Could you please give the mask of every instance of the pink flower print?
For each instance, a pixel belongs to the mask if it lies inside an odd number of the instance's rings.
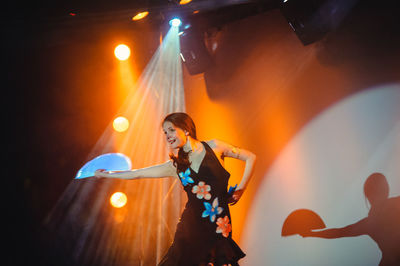
[[[211,199],[211,195],[209,192],[211,189],[210,185],[207,185],[205,182],[201,181],[199,183],[192,188],[192,193],[196,194],[196,197],[199,199],[203,199],[207,200]]]
[[[218,218],[216,223],[218,226],[216,230],[216,233],[222,233],[222,235],[227,238],[232,230],[228,215],[223,218]]]

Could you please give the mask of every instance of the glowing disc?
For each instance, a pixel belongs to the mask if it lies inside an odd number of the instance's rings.
[[[182,5],[184,5],[189,3],[193,0],[180,0],[179,4]]]
[[[120,208],[124,206],[127,202],[127,197],[124,193],[120,192],[115,192],[110,198],[110,203],[112,206],[116,208]]]
[[[127,45],[121,44],[114,49],[114,53],[117,58],[122,61],[127,60],[129,58],[130,54],[130,49]]]
[[[115,118],[113,122],[113,128],[118,132],[122,132],[126,131],[129,127],[129,122],[127,118],[121,116],[116,118]]]
[[[141,12],[135,15],[135,16],[131,19],[135,21],[140,20],[146,17],[149,13],[148,11],[143,11],[145,12]]]
[[[178,27],[182,24],[181,20],[177,18],[174,18],[170,20],[169,24],[174,27]]]
[[[130,159],[126,155],[119,153],[108,153],[99,156],[86,163],[78,172],[75,179],[80,179],[94,176],[95,171],[99,169],[104,169],[107,171],[123,171],[130,170],[132,165]]]

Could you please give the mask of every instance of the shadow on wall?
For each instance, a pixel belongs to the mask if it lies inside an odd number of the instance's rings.
[[[282,228],[282,236],[286,236],[298,234],[304,237],[315,237],[331,239],[345,237],[353,237],[363,235],[368,235],[377,243],[382,253],[382,257],[379,266],[393,266],[400,265],[400,232],[399,228],[400,220],[400,196],[388,198],[389,192],[389,188],[388,183],[384,175],[380,173],[373,173],[367,179],[364,184],[364,193],[370,204],[370,210],[368,216],[353,224],[341,228],[323,229],[326,227],[319,215],[310,210],[303,209],[294,211],[286,218]]]

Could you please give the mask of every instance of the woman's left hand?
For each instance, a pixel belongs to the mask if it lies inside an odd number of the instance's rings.
[[[244,189],[236,189],[232,195],[229,199],[228,202],[230,205],[234,205],[238,202],[242,195],[244,191]]]

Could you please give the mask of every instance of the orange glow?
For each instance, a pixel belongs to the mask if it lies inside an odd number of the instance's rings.
[[[114,53],[117,59],[121,60],[122,61],[127,60],[130,56],[130,49],[127,45],[123,44],[121,44],[115,47],[117,48],[114,49]]]
[[[132,60],[121,61],[117,61],[118,64],[116,68],[117,72],[115,84],[117,85],[117,89],[115,91],[115,98],[117,106],[121,106],[136,85],[138,77],[138,67],[135,63],[135,58],[132,58]]]
[[[148,11],[143,11],[145,12],[141,12],[137,14],[133,17],[132,18],[133,22],[134,21],[140,20],[146,17],[149,13]]]
[[[127,215],[129,211],[129,209],[127,208],[119,208],[114,214],[114,222],[116,223],[120,223],[124,222],[124,221],[127,217]]]
[[[110,198],[110,203],[113,207],[118,208],[120,208],[126,205],[127,201],[127,197],[124,193],[120,192],[115,192]]]
[[[126,103],[127,99],[131,99],[132,95],[136,90],[136,85],[138,77],[138,67],[135,63],[136,61],[133,54],[133,58],[130,60],[121,61],[116,59],[115,86],[113,98],[115,106],[119,106],[121,108]],[[124,131],[119,131],[114,128],[114,123],[119,123],[119,121],[113,122],[113,130],[115,134],[113,138],[114,144],[118,151],[122,152],[120,149],[122,144],[126,138],[130,138],[128,136],[130,129],[134,123],[131,113],[121,110],[117,112],[117,116],[118,116],[123,114],[129,123],[128,128]],[[131,105],[139,104],[135,102]],[[121,135],[120,132],[125,132]]]
[[[118,132],[122,132],[126,131],[129,127],[129,120],[126,118],[122,116],[115,118],[113,122],[113,128]]]
[[[180,0],[179,4],[182,5],[184,5],[189,3],[193,0]]]

